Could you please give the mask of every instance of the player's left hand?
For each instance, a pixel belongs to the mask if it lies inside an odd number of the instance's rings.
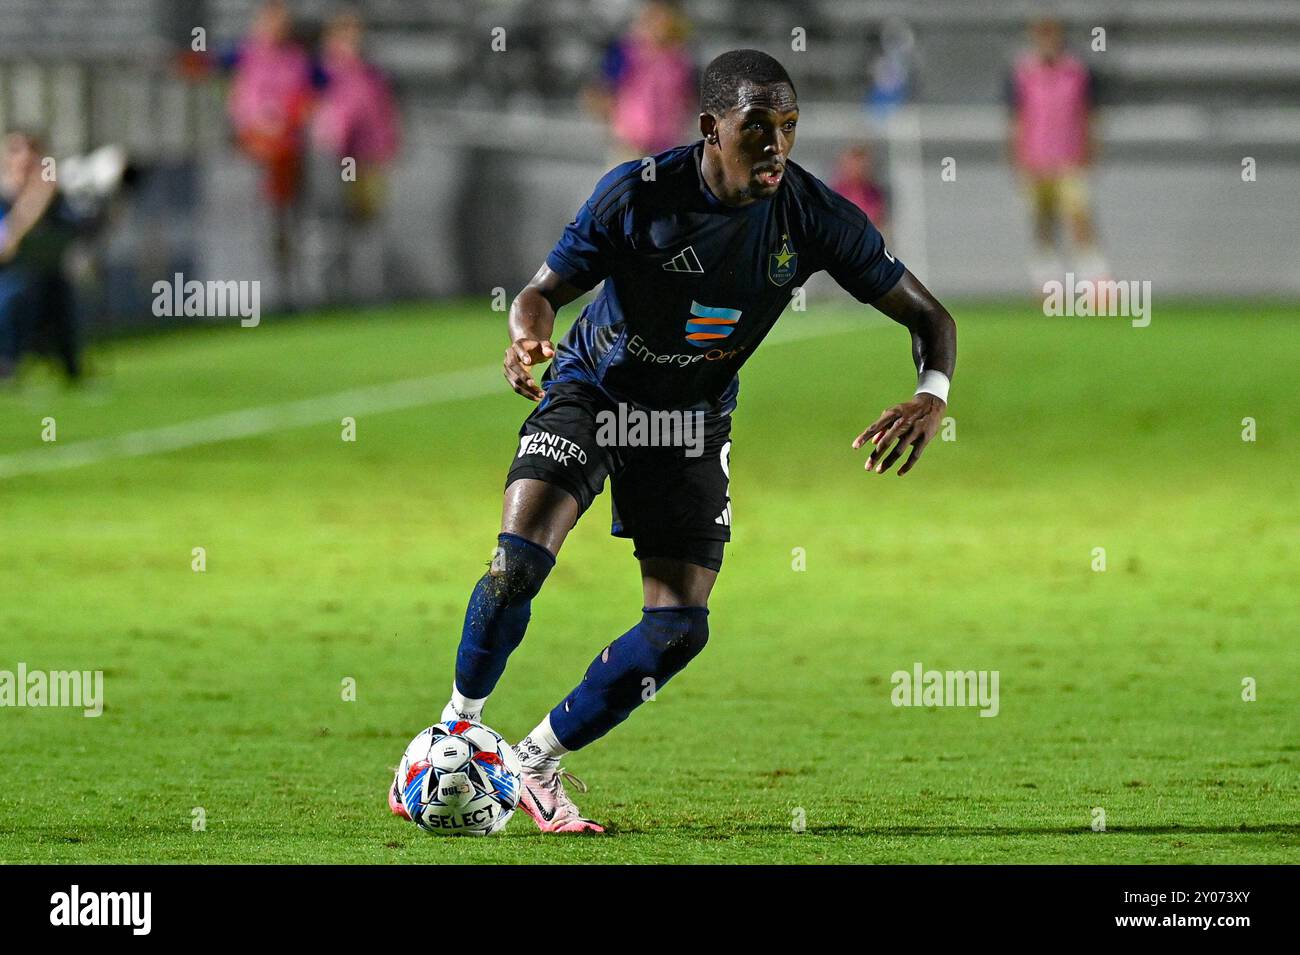
[[[926,447],[940,427],[947,403],[933,395],[923,393],[883,411],[877,419],[853,441],[852,447],[856,450],[869,441],[875,447],[865,465],[866,470],[884,474],[910,447],[912,451],[897,473],[901,476],[907,473],[917,462]]]

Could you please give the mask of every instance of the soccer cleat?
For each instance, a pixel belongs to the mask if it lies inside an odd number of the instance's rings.
[[[525,762],[521,778],[523,785],[519,806],[532,817],[542,832],[566,833],[593,832],[602,834],[605,830],[601,825],[582,816],[564,789],[563,779],[567,778],[581,792],[587,792],[586,784],[558,766],[558,760],[544,760],[542,765],[530,765]],[[515,747],[523,763],[524,757],[520,747]]]
[[[396,771],[393,782],[388,791],[388,805],[392,813],[406,820],[410,820],[410,815],[403,804],[401,798],[398,788],[398,781]]]

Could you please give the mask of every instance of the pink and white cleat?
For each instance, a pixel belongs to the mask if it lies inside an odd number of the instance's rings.
[[[532,817],[542,832],[555,833],[605,832],[604,827],[582,816],[564,789],[563,779],[567,778],[581,792],[587,792],[587,786],[572,774],[560,768],[557,759],[526,757],[526,739],[516,749],[523,767],[521,777],[523,785],[519,806]]]
[[[393,814],[409,821],[411,817],[402,802],[398,787],[398,781],[396,771],[393,782],[388,791],[388,806]]]

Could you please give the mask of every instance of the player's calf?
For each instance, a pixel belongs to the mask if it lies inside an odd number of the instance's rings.
[[[690,662],[704,648],[708,638],[707,609],[703,607],[645,608],[641,622],[603,650],[590,665],[582,681],[516,748],[524,770],[520,804],[544,832],[604,832],[603,827],[582,815],[564,789],[560,757],[603,736]]]
[[[560,743],[569,750],[581,748],[604,735],[628,717],[633,710],[661,688],[703,649],[708,639],[708,609],[703,607],[662,607],[644,609],[641,622],[605,648],[590,664],[582,681],[550,714],[551,725]]]
[[[531,601],[537,594],[555,562],[554,556],[543,547],[518,535],[501,533],[491,566],[476,585],[469,600],[457,655],[452,699],[443,716],[479,720],[483,705],[503,673],[509,657],[522,641],[531,615]]]

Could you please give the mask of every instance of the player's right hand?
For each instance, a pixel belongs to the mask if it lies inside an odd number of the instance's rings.
[[[544,396],[544,391],[532,378],[531,368],[554,358],[555,350],[551,340],[539,340],[523,338],[516,340],[506,349],[503,364],[503,374],[515,392],[533,401],[540,401]]]

